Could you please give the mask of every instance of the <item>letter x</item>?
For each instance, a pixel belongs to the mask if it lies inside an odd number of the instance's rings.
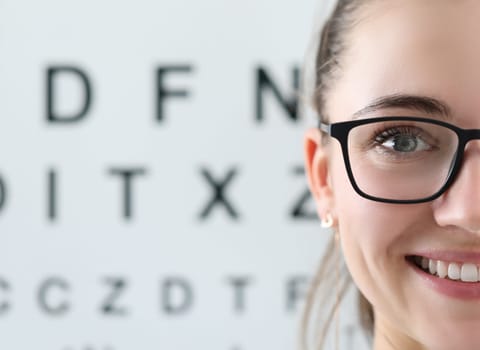
[[[230,217],[234,219],[238,219],[239,215],[225,196],[225,189],[237,173],[237,169],[234,168],[229,170],[223,180],[214,179],[211,174],[206,168],[201,168],[201,173],[206,180],[209,184],[213,192],[210,201],[206,204],[205,208],[201,211],[200,218],[205,219],[209,216],[213,208],[217,205],[222,205],[226,210]]]

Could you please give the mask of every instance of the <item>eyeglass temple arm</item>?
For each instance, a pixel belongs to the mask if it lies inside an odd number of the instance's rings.
[[[328,134],[329,136],[331,132],[331,126],[330,124],[326,124],[320,121],[319,120],[318,127],[319,129],[324,132]]]

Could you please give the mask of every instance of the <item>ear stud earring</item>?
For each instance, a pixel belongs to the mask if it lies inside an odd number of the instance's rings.
[[[333,225],[333,218],[331,214],[329,213],[327,213],[325,217],[321,219],[321,227],[324,228],[331,228]]]

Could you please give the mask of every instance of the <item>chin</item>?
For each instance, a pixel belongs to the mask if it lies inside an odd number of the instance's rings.
[[[430,350],[480,350],[480,314],[478,320],[472,320],[464,322],[449,321],[446,319],[438,321],[432,317],[427,328],[422,334],[418,334],[420,339],[420,343],[424,344],[424,348]]]

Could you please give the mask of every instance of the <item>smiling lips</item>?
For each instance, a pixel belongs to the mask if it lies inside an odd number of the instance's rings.
[[[475,283],[480,281],[479,266],[473,263],[464,263],[448,262],[440,260],[435,260],[424,257],[416,256],[414,258],[414,263],[424,271],[432,275],[456,281]]]

